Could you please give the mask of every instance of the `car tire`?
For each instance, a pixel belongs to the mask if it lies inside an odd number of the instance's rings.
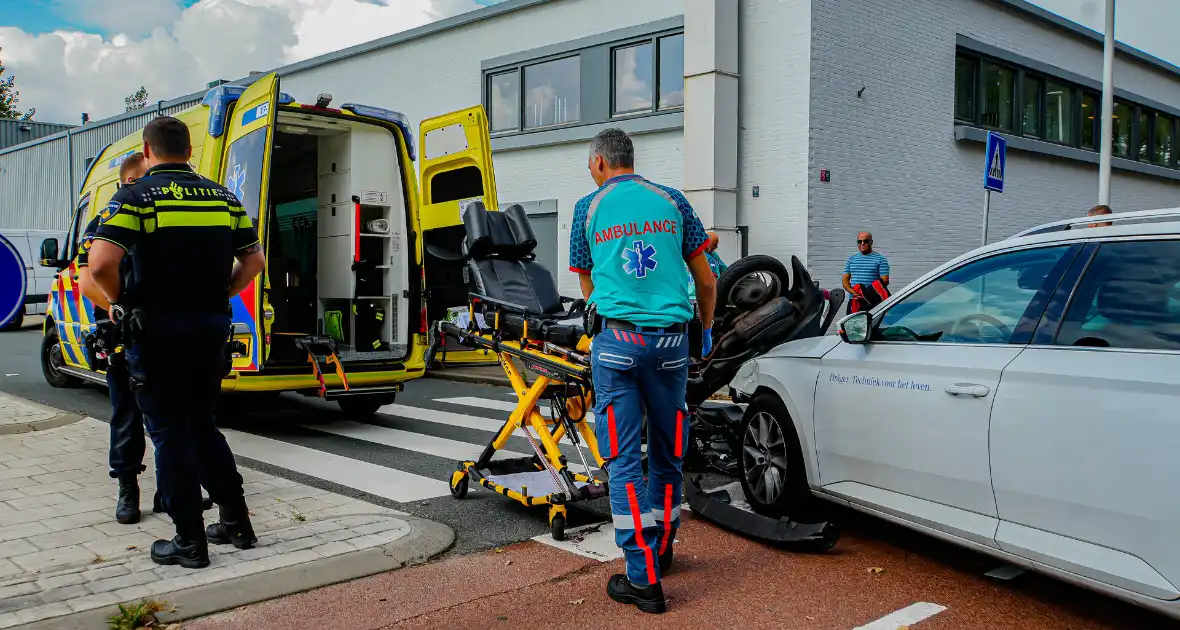
[[[349,396],[340,398],[337,401],[342,413],[348,416],[361,419],[369,417],[375,414],[386,402],[381,396]]]
[[[51,321],[47,323],[48,332],[44,335],[40,354],[42,370],[46,380],[53,388],[72,388],[80,386],[81,381],[61,371],[60,367],[64,365],[61,353],[61,345],[56,327]]]
[[[741,430],[742,451],[739,455],[741,462],[741,487],[748,503],[756,513],[776,518],[788,517],[797,522],[810,522],[819,516],[817,501],[811,493],[808,483],[801,450],[794,424],[784,404],[775,394],[763,392],[755,396],[743,416]]]

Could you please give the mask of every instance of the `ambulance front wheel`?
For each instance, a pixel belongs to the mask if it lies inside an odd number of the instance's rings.
[[[566,538],[566,520],[564,515],[558,514],[551,518],[550,523],[551,534],[554,540],[559,541],[564,541]]]

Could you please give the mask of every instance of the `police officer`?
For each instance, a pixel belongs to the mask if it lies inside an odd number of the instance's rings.
[[[173,519],[177,534],[172,540],[154,542],[150,557],[159,564],[198,568],[209,565],[208,542],[247,548],[256,543],[243,494],[242,480],[224,436],[215,428],[213,408],[228,368],[229,298],[245,289],[265,265],[256,232],[237,198],[223,187],[193,172],[187,164],[192,152],[188,128],[176,118],[160,117],[147,124],[143,133],[143,150],[149,170],[137,183],[120,189],[100,214],[98,230],[88,258],[94,280],[111,304],[111,314],[122,325],[127,342],[126,359],[134,390],[156,452],[157,481],[165,510]],[[220,521],[203,529],[200,488],[203,482],[220,511]],[[121,282],[119,266],[125,255],[131,260],[127,283]]]
[[[679,523],[682,483],[682,458],[687,445],[689,425],[685,404],[688,364],[687,322],[693,317],[685,263],[694,280],[703,329],[703,354],[710,353],[716,282],[704,254],[708,243],[704,228],[685,197],[677,190],[650,182],[634,173],[634,147],[629,137],[617,128],[601,131],[592,141],[588,167],[599,189],[576,204],[571,237],[571,270],[579,274],[583,296],[597,313],[592,322],[592,371],[595,389],[596,435],[607,472],[616,541],[626,558],[626,573],[612,576],[606,588],[610,597],[620,603],[633,604],[646,613],[662,613],[667,610],[659,577],[672,566],[672,545]],[[641,462],[641,430],[647,409],[648,476],[646,485]]]
[[[106,362],[105,372],[111,404],[109,463],[111,477],[118,480],[119,486],[116,504],[116,521],[122,524],[134,524],[140,520],[140,490],[137,476],[146,469],[142,462],[146,450],[143,418],[130,387],[129,379],[115,327],[108,314],[109,303],[90,277],[88,266],[89,251],[99,224],[97,212],[84,229],[77,258],[78,283],[82,292],[95,306],[93,320],[97,322],[96,331]],[[135,152],[125,158],[120,166],[119,187],[131,185],[147,171],[143,152]],[[159,491],[153,501],[153,512],[163,512]],[[205,499],[201,507],[208,510],[212,503]],[[126,269],[128,260],[123,262],[122,269]]]

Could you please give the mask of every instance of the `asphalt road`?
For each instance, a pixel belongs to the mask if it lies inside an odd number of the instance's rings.
[[[240,464],[447,524],[456,531],[457,542],[450,555],[461,555],[505,546],[548,533],[544,509],[525,507],[488,492],[473,490],[464,501],[454,500],[438,482],[447,480],[458,458],[474,458],[490,438],[497,420],[503,421],[513,398],[506,389],[422,378],[409,384],[396,403],[365,423],[349,423],[333,404],[288,394],[220,422],[244,448],[235,450]],[[929,600],[948,602],[979,590],[981,575],[1000,566],[995,560],[853,512],[833,508],[832,517],[841,523],[845,536],[836,549],[863,549],[908,562],[910,558],[940,569],[932,573]],[[1180,626],[1129,605],[1030,572],[1009,582],[985,579],[996,600],[995,611],[1011,620],[1025,607],[1040,614],[1062,609],[1085,624],[1072,627],[1147,628]],[[0,333],[0,390],[67,411],[105,419],[109,411],[105,390],[91,385],[69,390],[50,388],[41,374],[39,361],[40,333],[38,321],[30,321],[23,331]],[[570,527],[609,520],[609,506],[602,500],[570,507]],[[756,544],[743,546],[751,563],[759,563],[783,553]],[[837,589],[808,596],[826,598],[831,607],[841,607],[847,596]],[[530,451],[524,438],[513,438],[507,448],[520,453]],[[975,596],[977,609],[986,619],[987,599]],[[1029,620],[1033,625],[980,625],[971,627],[1049,627]],[[410,499],[400,494],[408,487],[422,496]],[[791,580],[790,575],[776,575],[775,579]],[[387,477],[390,483],[373,485]]]

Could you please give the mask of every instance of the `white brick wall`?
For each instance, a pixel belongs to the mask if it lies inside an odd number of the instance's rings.
[[[498,152],[494,156],[499,199],[506,200],[558,199],[558,269],[552,270],[563,294],[577,297],[579,288],[576,275],[568,271],[570,224],[574,206],[581,197],[592,192],[596,188],[587,168],[588,154],[588,141],[557,146]],[[634,136],[637,172],[657,183],[681,188],[683,179],[682,134],[679,130]]]
[[[807,261],[807,158],[809,102],[811,0],[742,0],[739,19],[739,162],[738,225],[749,225],[748,252],[775,255],[787,261],[792,253]],[[760,197],[752,198],[753,186],[759,186]]]
[[[1097,80],[1101,75],[1101,47],[997,4],[980,0],[813,0],[808,241],[809,266],[824,285],[838,285],[845,257],[855,250],[855,233],[862,229],[872,230],[879,249],[890,258],[897,287],[940,263],[979,245],[981,232],[983,147],[980,143],[953,141],[953,67],[957,33]],[[990,238],[995,240],[1036,224],[1082,214],[1097,201],[1097,166],[1009,149],[1005,194],[993,196]],[[1115,170],[1112,186],[1112,206],[1118,211],[1180,205],[1180,183]],[[1165,103],[1180,105],[1180,80],[1135,61],[1120,59],[1116,66],[1116,86]],[[832,171],[831,183],[819,183],[817,170],[826,168]],[[855,94],[862,86],[866,88],[861,99]]]

